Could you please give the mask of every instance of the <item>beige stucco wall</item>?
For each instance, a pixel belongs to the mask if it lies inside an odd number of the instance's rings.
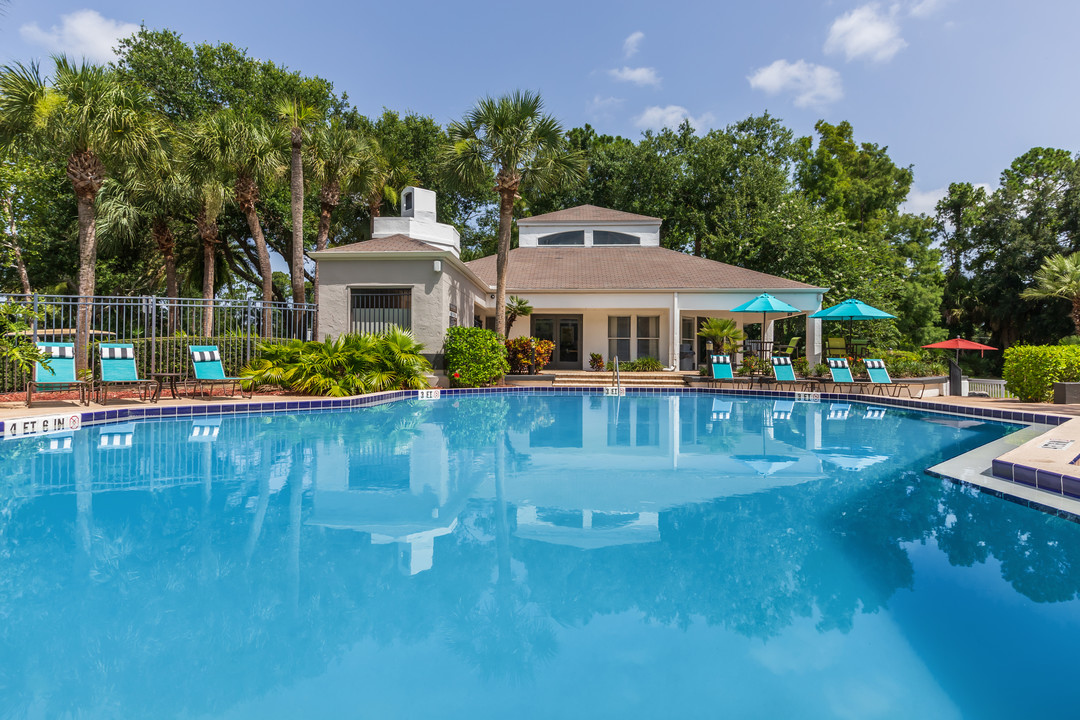
[[[472,279],[445,258],[439,260],[442,270],[435,271],[436,258],[363,258],[319,259],[320,287],[319,328],[321,339],[350,332],[349,299],[353,288],[412,288],[412,331],[418,341],[424,344],[426,354],[441,353],[446,329],[449,324],[451,303],[457,306],[458,324],[471,327],[477,306],[486,303],[486,292],[476,286]]]

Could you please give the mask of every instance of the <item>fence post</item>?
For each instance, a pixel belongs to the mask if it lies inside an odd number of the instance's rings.
[[[32,306],[33,313],[32,322],[32,335],[31,340],[33,344],[36,344],[38,340],[38,297],[37,293],[33,293]]]
[[[157,373],[156,360],[156,300],[152,297],[143,297],[149,304],[150,310],[149,315],[151,330],[150,337],[151,341],[150,350],[150,373]]]
[[[251,324],[253,304],[250,298],[247,301],[247,309],[245,315],[245,353],[244,364],[246,365],[251,362]]]

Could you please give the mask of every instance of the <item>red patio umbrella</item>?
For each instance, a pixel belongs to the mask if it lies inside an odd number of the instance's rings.
[[[996,350],[997,348],[960,338],[956,337],[948,340],[922,346],[923,348],[934,349],[956,349],[956,360],[958,363],[959,351],[963,349],[984,351],[987,350]],[[979,353],[982,357],[983,352]]]

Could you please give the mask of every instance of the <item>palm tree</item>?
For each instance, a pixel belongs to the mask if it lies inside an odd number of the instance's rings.
[[[505,310],[506,316],[506,326],[505,331],[508,336],[514,323],[518,317],[526,317],[531,315],[533,311],[531,304],[525,299],[517,296],[510,296],[507,301]]]
[[[399,188],[419,183],[417,177],[404,158],[394,149],[380,142],[375,138],[369,138],[368,142],[370,155],[373,163],[372,171],[363,193],[367,203],[370,219],[370,231],[374,233],[375,219],[380,216],[383,201],[394,205],[398,203]]]
[[[330,123],[319,128],[313,139],[313,173],[320,186],[320,212],[316,243],[316,251],[326,250],[329,234],[332,214],[339,204],[343,193],[355,188],[367,189],[371,186],[375,173],[374,160],[368,143],[360,133],[347,127],[340,119],[332,119]],[[313,303],[318,306],[320,289],[318,263],[315,266]],[[313,337],[318,338],[317,324],[313,331]]]
[[[244,215],[256,249],[263,301],[268,304],[273,298],[273,283],[269,252],[256,207],[259,197],[260,184],[279,174],[283,167],[282,144],[272,128],[260,117],[252,114],[244,114],[232,109],[225,109],[206,115],[195,130],[191,139],[196,154],[214,165],[220,164],[228,170],[233,182],[233,197]],[[270,330],[270,308],[264,305],[262,323],[263,333]]]
[[[50,83],[43,78],[36,63],[25,65],[18,63],[0,68],[0,137],[6,141],[33,142],[43,150],[66,160],[67,170],[77,201],[79,236],[79,296],[84,299],[92,297],[95,291],[97,246],[95,200],[112,167],[121,161],[131,161],[149,156],[158,150],[159,125],[147,95],[138,87],[122,82],[113,70],[88,63],[75,65],[62,55],[54,57],[55,69]],[[76,359],[80,369],[87,367],[91,308],[89,300],[80,301],[77,318]]]
[[[486,97],[460,122],[454,122],[448,127],[451,143],[443,157],[449,182],[467,188],[477,188],[494,177],[500,204],[499,209],[496,308],[503,309],[506,303],[506,275],[508,266],[514,203],[521,191],[549,192],[567,182],[584,178],[585,164],[583,154],[571,149],[557,120],[542,113],[543,103],[538,94],[520,91],[497,99]],[[506,334],[505,313],[496,311],[496,330],[501,336]]]
[[[708,341],[712,342],[718,353],[727,353],[737,347],[739,342],[745,339],[745,334],[737,326],[734,320],[723,318],[708,318],[702,324],[697,335]]]
[[[1076,334],[1080,336],[1080,252],[1067,255],[1057,254],[1046,258],[1034,275],[1035,285],[1023,292],[1021,296],[1026,299],[1063,298],[1071,301],[1071,314]]]
[[[279,119],[285,124],[289,131],[291,152],[290,171],[290,184],[292,227],[292,242],[290,266],[291,282],[294,305],[299,305],[306,302],[304,275],[304,256],[303,223],[304,201],[303,148],[305,134],[309,134],[309,127],[319,114],[315,109],[295,99],[280,99],[276,108]]]

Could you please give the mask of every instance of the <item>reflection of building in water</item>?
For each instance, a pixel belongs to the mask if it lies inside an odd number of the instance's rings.
[[[538,508],[534,506],[518,505],[516,513],[516,537],[586,549],[660,541],[659,514],[655,512],[595,512],[591,510],[568,511],[555,508]]]
[[[421,424],[412,436],[401,438],[372,438],[354,445],[328,444],[317,448],[318,459],[311,512],[306,524],[369,533],[373,544],[397,544],[402,572],[412,575],[433,567],[435,538],[452,532],[456,526],[456,518],[464,509],[474,483],[468,470],[452,462],[441,427],[433,424]]]

